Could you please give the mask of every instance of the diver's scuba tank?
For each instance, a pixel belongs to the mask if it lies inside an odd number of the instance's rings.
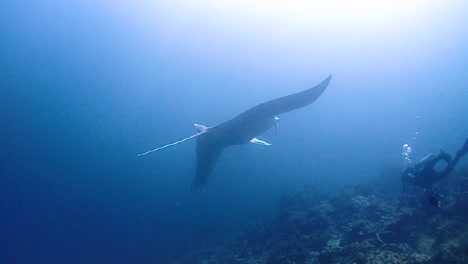
[[[432,153],[429,154],[422,158],[416,163],[415,168],[420,169],[423,167],[435,158],[436,158],[436,155]]]

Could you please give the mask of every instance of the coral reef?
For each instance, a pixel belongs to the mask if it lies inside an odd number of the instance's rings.
[[[280,213],[272,222],[258,225],[237,235],[224,245],[203,252],[195,250],[179,263],[337,263],[468,263],[468,211],[465,207],[468,203],[468,179],[463,177],[455,177],[436,188],[441,195],[441,207],[430,206],[424,191],[416,188],[404,194],[386,192],[373,185],[367,184],[344,188],[341,193],[333,196],[325,196],[312,187],[306,187],[302,191],[286,193],[282,197],[280,203]]]

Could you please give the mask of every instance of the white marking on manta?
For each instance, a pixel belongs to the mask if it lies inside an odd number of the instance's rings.
[[[191,139],[196,138],[197,142],[196,146],[197,160],[196,176],[191,188],[197,188],[205,185],[219,157],[224,149],[230,146],[248,143],[252,143],[265,146],[272,146],[267,142],[256,138],[278,123],[279,119],[277,115],[301,108],[306,106],[318,99],[328,86],[332,77],[331,75],[314,87],[297,93],[275,99],[255,106],[240,114],[232,119],[218,125],[210,127],[198,124],[194,124],[198,132],[195,134],[180,140],[145,152],[136,156],[142,156],[176,145]]]

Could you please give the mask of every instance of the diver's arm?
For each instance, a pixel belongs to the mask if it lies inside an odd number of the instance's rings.
[[[414,167],[406,167],[402,173],[401,175],[402,185],[402,192],[403,194],[406,190],[409,182],[410,181],[414,178],[414,174],[413,176],[412,172],[414,169]]]

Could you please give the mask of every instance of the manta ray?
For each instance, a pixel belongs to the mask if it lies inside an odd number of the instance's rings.
[[[142,156],[183,142],[196,137],[196,152],[197,158],[195,179],[190,187],[194,189],[205,186],[220,156],[225,149],[231,146],[245,144],[249,142],[266,146],[270,146],[271,144],[257,138],[276,124],[279,120],[278,115],[307,106],[320,97],[331,81],[332,74],[316,86],[300,92],[278,98],[258,105],[249,109],[230,120],[214,126],[209,127],[199,124],[195,124],[198,133],[183,139],[154,149],[137,155]]]

